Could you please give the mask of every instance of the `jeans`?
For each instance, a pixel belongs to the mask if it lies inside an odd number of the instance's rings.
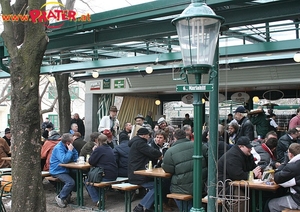
[[[140,203],[140,205],[141,205],[147,209],[150,209],[152,206],[154,202],[154,182],[145,182],[147,183],[139,184],[143,187],[149,190],[143,198]]]
[[[87,185],[86,182],[88,182],[88,179],[85,180],[85,185],[88,192],[93,202],[96,203],[98,202],[100,197],[99,196],[99,190],[100,188],[92,186],[93,185]],[[102,182],[114,181],[116,179],[110,179],[102,178]]]
[[[64,185],[62,189],[59,194],[59,197],[63,200],[65,200],[70,193],[72,192],[75,187],[75,181],[69,174],[66,173],[55,175],[52,176],[57,178],[64,183]]]
[[[174,199],[176,203],[176,204],[180,211],[182,210],[182,205],[183,207],[182,201],[175,199]],[[193,200],[189,200],[187,204],[188,204],[188,210],[189,212],[192,207],[193,205]]]

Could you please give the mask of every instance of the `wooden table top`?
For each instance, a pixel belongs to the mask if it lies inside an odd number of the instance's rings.
[[[87,162],[86,162],[83,164],[79,164],[76,162],[69,162],[71,163],[63,164],[59,164],[59,166],[61,166],[74,169],[88,169],[92,166]]]
[[[249,181],[234,181],[230,183],[231,185],[238,186],[245,186],[243,185],[248,184],[248,187],[251,189],[267,191],[271,191],[275,192],[280,186],[277,184],[275,184],[269,185],[264,182],[262,183],[256,183]]]
[[[134,174],[147,176],[152,177],[154,177],[169,178],[173,175],[169,173],[167,173],[161,168],[155,168],[151,170],[142,170],[134,171]]]

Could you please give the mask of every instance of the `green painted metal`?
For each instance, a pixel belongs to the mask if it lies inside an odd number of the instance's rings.
[[[218,127],[219,119],[218,121],[219,113],[219,106],[218,102],[219,88],[219,72],[218,68],[219,64],[219,48],[216,48],[214,59],[214,65],[211,71],[209,83],[212,83],[215,89],[210,93],[209,98],[209,137],[208,160],[208,197],[217,197],[216,187],[218,179],[217,178],[217,171],[218,149],[218,142],[219,138]],[[217,198],[208,198],[208,202],[207,211],[210,212],[216,212],[216,205]],[[216,46],[219,47],[219,41]]]
[[[193,167],[194,165],[193,178],[193,206],[190,211],[192,212],[201,211],[205,211],[202,205],[201,196],[202,198],[202,161],[203,157],[202,150],[202,141],[203,111],[203,106],[202,101],[203,93],[199,92],[194,92],[193,95],[194,101],[193,103],[194,109],[194,153],[193,157],[194,161]],[[195,73],[195,78],[196,84],[200,84],[201,82],[202,69],[201,71],[200,69],[199,73]],[[193,71],[196,72],[196,70]]]

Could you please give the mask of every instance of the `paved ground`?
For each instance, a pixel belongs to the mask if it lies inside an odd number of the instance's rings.
[[[86,190],[84,190],[84,199],[85,207],[80,207],[76,206],[76,193],[73,194],[72,199],[75,203],[73,205],[69,205],[65,208],[59,208],[56,203],[55,200],[55,187],[51,184],[44,184],[44,188],[46,193],[47,211],[50,212],[61,212],[72,211],[76,212],[83,211],[98,211],[98,209],[92,202]],[[125,211],[124,194],[123,194],[118,191],[110,191],[106,192],[107,196],[106,201],[106,212],[120,212]],[[137,199],[132,202],[132,210],[140,201],[140,197],[137,196],[136,198]],[[180,210],[173,208],[172,212],[177,212]],[[11,212],[11,211],[8,206],[6,206],[7,212]],[[11,200],[4,200],[4,203],[6,203]]]

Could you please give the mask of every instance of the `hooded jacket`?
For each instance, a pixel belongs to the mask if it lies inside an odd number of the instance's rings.
[[[46,159],[45,166],[44,164],[43,171],[49,171],[50,165],[50,160],[54,146],[58,143],[61,139],[60,135],[58,133],[48,137],[48,138],[44,143],[41,150],[41,159]]]
[[[300,168],[299,170],[300,164],[300,154],[299,154],[294,157],[286,164],[279,166],[274,175],[274,180],[275,182],[283,187],[289,187],[290,193],[291,196],[296,203],[300,206]]]
[[[136,175],[135,176],[134,171],[141,170],[145,170],[146,168],[145,169],[146,164],[148,164],[150,160],[153,160],[159,158],[162,154],[160,151],[153,148],[148,145],[146,139],[139,136],[134,136],[128,143],[128,144],[130,148],[128,162],[128,174],[129,182],[133,184],[142,184],[151,181],[153,181],[153,178],[151,178],[144,176],[140,175]]]

